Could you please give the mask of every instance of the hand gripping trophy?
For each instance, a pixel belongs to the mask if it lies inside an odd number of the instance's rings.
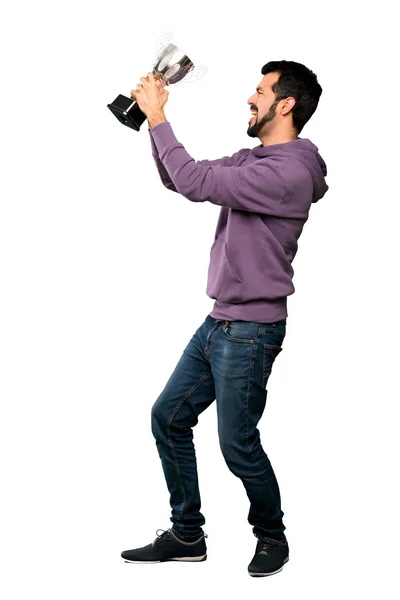
[[[192,61],[176,46],[170,43],[160,51],[157,57],[157,61],[152,71],[154,78],[160,80],[165,85],[175,84],[183,79],[194,67]],[[139,107],[137,102],[131,98],[119,94],[116,99],[107,106],[119,120],[123,124],[137,131],[139,131],[141,125],[147,117]]]

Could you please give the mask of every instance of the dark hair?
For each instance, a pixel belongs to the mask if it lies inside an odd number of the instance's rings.
[[[262,75],[272,72],[276,72],[280,73],[280,77],[272,87],[273,91],[276,95],[274,106],[281,100],[290,96],[294,98],[296,102],[292,109],[293,124],[299,134],[316,109],[322,92],[322,88],[318,82],[316,75],[302,64],[296,62],[283,60],[281,61],[271,61],[265,64],[261,70]]]

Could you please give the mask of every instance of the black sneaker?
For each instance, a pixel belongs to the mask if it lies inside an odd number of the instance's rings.
[[[161,529],[164,532],[158,536],[158,529],[156,532],[158,537],[152,543],[140,548],[124,551],[121,553],[121,557],[127,562],[138,563],[155,563],[169,561],[187,561],[194,562],[205,561],[207,558],[207,550],[204,538],[208,537],[206,533],[201,533],[198,538],[193,541],[186,541],[177,537],[171,529],[165,531]]]
[[[283,566],[289,559],[289,547],[286,539],[282,540],[261,536],[255,533],[253,534],[260,540],[258,540],[255,554],[251,562],[248,566],[249,575],[254,576],[268,576],[279,572],[282,570]]]

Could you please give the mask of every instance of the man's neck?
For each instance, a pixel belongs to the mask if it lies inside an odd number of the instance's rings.
[[[285,143],[295,141],[298,137],[297,133],[283,134],[276,133],[272,133],[267,136],[263,136],[260,140],[263,146],[267,146],[277,144]]]

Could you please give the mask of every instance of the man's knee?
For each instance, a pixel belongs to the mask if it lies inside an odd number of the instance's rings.
[[[165,437],[167,428],[168,418],[160,403],[157,400],[153,405],[151,409],[151,429],[154,437],[158,437],[162,436]]]

